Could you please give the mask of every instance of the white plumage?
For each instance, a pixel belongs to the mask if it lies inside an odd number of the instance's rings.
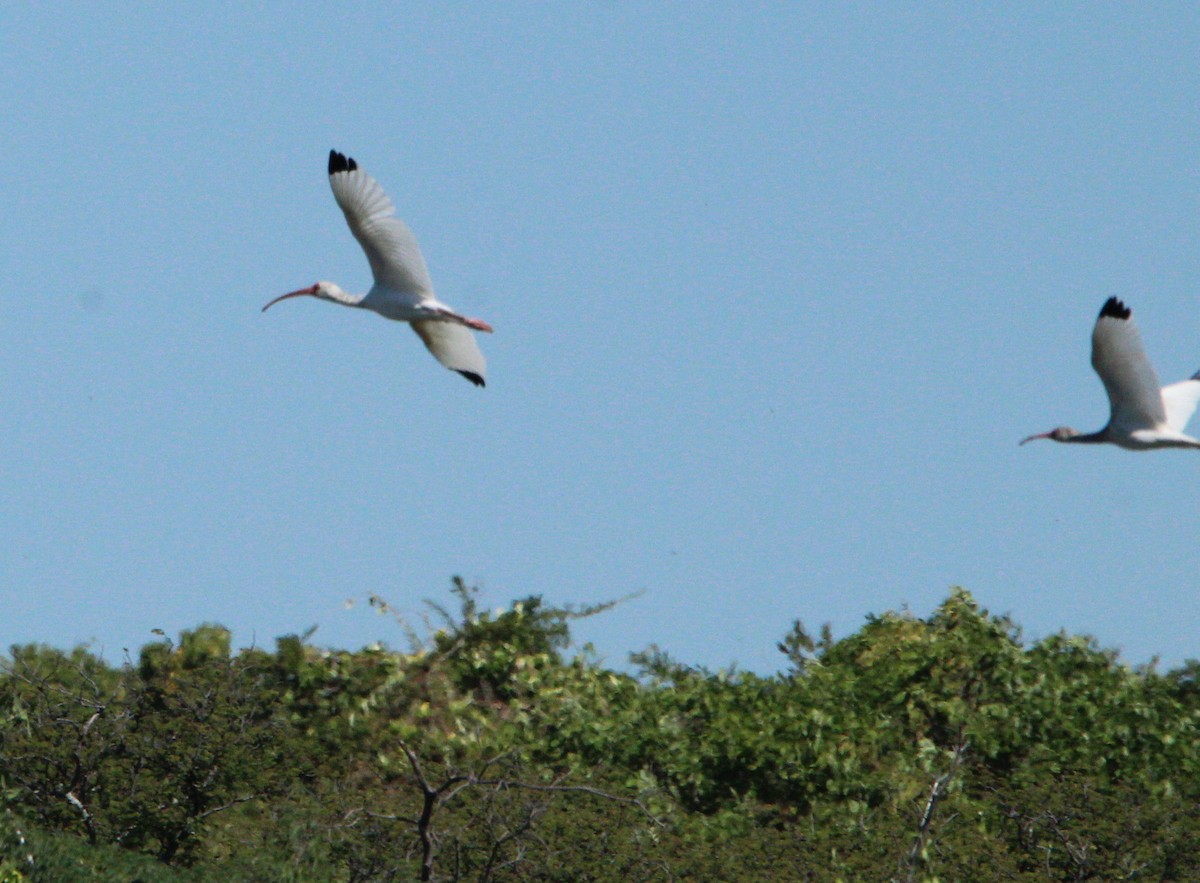
[[[263,311],[282,300],[305,295],[371,310],[387,318],[409,323],[435,358],[446,367],[461,374],[476,385],[485,386],[486,362],[472,331],[492,332],[492,327],[484,321],[461,315],[436,299],[428,270],[413,233],[403,221],[396,217],[393,204],[378,182],[359,167],[353,159],[331,149],[328,167],[331,189],[351,231],[365,252],[374,277],[374,285],[364,296],[347,293],[334,283],[323,281],[276,298],[263,307]]]
[[[1161,388],[1157,374],[1147,357],[1130,309],[1114,296],[1103,304],[1092,335],[1092,365],[1103,383],[1109,398],[1111,411],[1109,424],[1095,433],[1083,434],[1067,426],[1026,438],[1021,443],[1044,438],[1060,442],[1083,443],[1111,443],[1130,450],[1141,450],[1169,447],[1200,448],[1200,441],[1182,432],[1200,402],[1200,370],[1189,379]]]

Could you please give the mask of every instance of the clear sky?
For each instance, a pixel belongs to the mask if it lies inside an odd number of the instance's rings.
[[[1109,294],[1131,305],[1164,384],[1200,368],[1200,11],[1194,4],[868,4],[571,3],[266,5],[7,4],[0,11],[2,114],[0,213],[0,511],[0,644],[89,642],[108,657],[209,620],[231,627],[240,646],[317,626],[316,643],[352,648],[378,640],[406,647],[398,626],[366,609],[371,593],[413,616],[461,573],[492,607],[535,592],[556,605],[644,594],[574,630],[614,666],[652,641],[685,663],[773,672],[784,660],[774,647],[796,617],[847,635],[870,613],[904,607],[924,616],[958,584],[1038,637],[1060,630],[1091,634],[1133,663],[1200,656],[1200,454],[1016,443],[1062,423],[1093,431],[1107,420],[1107,400],[1087,361],[1091,323]],[[259,313],[267,299],[324,278],[365,291],[370,271],[330,194],[324,168],[330,147],[352,155],[383,184],[420,241],[441,299],[487,322],[488,388],[479,390],[433,361],[410,330],[367,313],[305,298]]]

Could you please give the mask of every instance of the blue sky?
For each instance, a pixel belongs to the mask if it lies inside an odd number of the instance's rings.
[[[653,641],[683,662],[774,671],[783,661],[774,646],[796,617],[847,635],[869,614],[904,607],[924,616],[957,584],[1037,637],[1060,630],[1092,634],[1133,663],[1200,656],[1200,456],[1016,443],[1062,423],[1092,431],[1108,419],[1105,395],[1087,360],[1091,322],[1111,293],[1131,304],[1164,383],[1200,368],[1200,11],[1188,4],[1122,5],[663,4],[621,2],[304,7],[6,6],[0,13],[0,79],[4,84],[0,355],[0,494],[5,512],[0,551],[0,644],[90,642],[109,657],[208,620],[231,626],[240,646],[318,625],[315,642],[342,647],[405,642],[396,624],[366,609],[372,593],[413,617],[459,573],[494,607],[535,592],[558,604],[644,594],[574,630],[614,666]],[[371,276],[327,188],[328,149],[346,151],[380,180],[419,239],[441,299],[494,325],[484,391],[436,365],[409,330],[368,314],[305,298],[260,314],[267,299],[324,278],[362,292]]]

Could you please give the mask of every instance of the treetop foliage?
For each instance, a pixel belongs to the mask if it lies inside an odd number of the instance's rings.
[[[907,612],[883,612],[840,641],[825,626],[813,637],[798,618],[779,642],[781,673],[712,672],[677,662],[655,646],[633,656],[636,675],[605,668],[586,652],[570,655],[570,622],[612,606],[555,607],[532,595],[498,610],[481,610],[475,589],[455,579],[452,608],[430,601],[423,631],[402,623],[409,649],[330,650],[310,644],[311,634],[282,636],[271,649],[232,650],[229,631],[211,623],[143,646],[136,660],[112,665],[84,648],[12,647],[0,670],[0,883],[11,880],[708,880],[1200,880],[1200,662],[1160,675],[1153,666],[1130,669],[1091,639],[1062,634],[1027,643],[1010,618],[992,615],[960,588],[924,619]]]

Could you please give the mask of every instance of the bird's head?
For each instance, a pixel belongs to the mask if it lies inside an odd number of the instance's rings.
[[[277,297],[269,302],[262,308],[264,312],[273,305],[285,299],[302,296],[312,296],[322,299],[340,303],[351,303],[353,299],[335,283],[324,281],[320,281],[308,287],[293,291]]]
[[[1060,442],[1067,442],[1080,435],[1079,431],[1069,427],[1063,426],[1044,433],[1033,435],[1022,440],[1019,444],[1022,445],[1030,441],[1040,439],[1048,439]]]

